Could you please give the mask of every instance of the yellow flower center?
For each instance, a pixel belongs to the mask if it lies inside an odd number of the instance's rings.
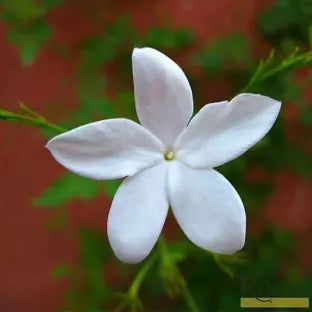
[[[164,159],[168,161],[169,161],[173,160],[175,156],[174,152],[170,149],[168,149],[164,154]]]

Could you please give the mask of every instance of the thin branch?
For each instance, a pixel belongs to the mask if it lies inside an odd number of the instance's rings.
[[[298,68],[308,64],[312,63],[312,52],[307,52],[298,54],[299,50],[297,47],[293,52],[274,67],[272,69],[272,63],[274,59],[274,51],[273,49],[265,60],[260,62],[256,70],[253,74],[246,86],[242,89],[240,93],[249,92],[255,84],[259,83],[278,75],[283,72]]]
[[[160,236],[158,243],[160,256],[162,261],[171,267],[172,271],[172,273],[175,277],[174,279],[176,280],[179,285],[181,291],[181,295],[182,295],[188,307],[190,312],[199,312],[201,311],[196,302],[187,285],[187,283],[184,277],[177,266],[171,259],[168,255],[166,242],[162,236]]]
[[[187,283],[185,282],[182,287],[182,295],[188,307],[191,312],[200,312],[200,310],[194,298],[190,292],[188,286],[187,288]]]
[[[155,253],[149,257],[143,264],[137,274],[135,278],[132,282],[129,288],[128,292],[133,296],[137,296],[138,293],[143,281],[145,277],[156,261],[157,257],[157,254]]]
[[[32,115],[36,114],[36,116],[29,116],[27,115],[14,113],[6,110],[0,109],[0,119],[5,120],[12,122],[26,123],[26,124],[37,127],[42,128],[49,129],[54,131],[57,133],[62,133],[68,130],[64,128],[50,122],[49,122],[43,117],[36,113],[32,111]],[[24,105],[23,108],[25,107]]]
[[[139,298],[138,294],[144,280],[147,274],[156,262],[158,254],[156,252],[150,256],[143,264],[132,282],[129,287],[127,293],[118,293],[115,295],[122,300],[120,304],[115,308],[114,312],[119,312],[129,307],[132,312],[136,312],[143,309],[143,306]]]

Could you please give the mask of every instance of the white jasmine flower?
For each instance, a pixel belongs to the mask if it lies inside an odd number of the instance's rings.
[[[264,136],[269,131],[277,117],[281,103],[265,96],[253,94],[240,94],[231,100],[205,105],[190,121],[193,111],[193,102],[192,93],[188,80],[179,66],[161,52],[151,48],[135,48],[132,57],[136,111],[141,125],[130,120],[121,118],[98,121],[84,125],[55,137],[48,142],[47,146],[57,161],[71,171],[82,176],[100,180],[126,177],[114,197],[109,214],[107,229],[109,241],[117,257],[124,262],[137,263],[141,261],[150,253],[160,234],[170,206],[177,221],[188,238],[199,247],[219,253],[228,254],[233,253],[242,248],[245,241],[246,217],[242,201],[230,182],[213,168],[221,165],[241,155]]]

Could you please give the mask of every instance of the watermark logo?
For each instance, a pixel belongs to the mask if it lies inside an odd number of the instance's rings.
[[[241,284],[242,288],[242,292],[243,296],[241,297],[240,304],[240,308],[309,308],[310,303],[308,297],[271,297],[275,294],[281,295],[281,284],[275,282],[252,281],[243,279]]]
[[[276,297],[268,298],[248,297],[242,297],[240,303],[241,308],[309,308],[309,298],[305,297],[298,297],[294,298],[288,297]]]

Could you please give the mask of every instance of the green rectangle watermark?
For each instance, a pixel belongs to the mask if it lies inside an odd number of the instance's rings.
[[[294,298],[286,297],[261,298],[257,297],[243,297],[245,298],[241,298],[240,303],[241,308],[309,308],[309,298],[305,297],[298,297]]]

